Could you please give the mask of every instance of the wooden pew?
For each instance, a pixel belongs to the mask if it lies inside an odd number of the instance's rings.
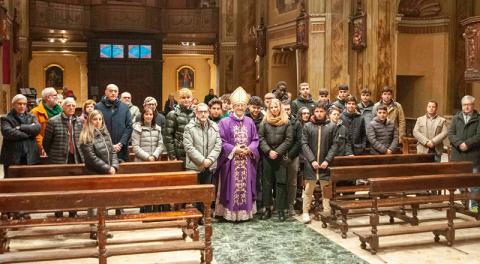
[[[472,172],[473,166],[471,162],[450,162],[448,163],[424,163],[402,164],[378,165],[351,166],[339,167],[332,167],[330,170],[330,186],[324,190],[326,198],[330,198],[330,204],[332,208],[331,216],[323,213],[319,215],[322,222],[322,227],[327,227],[327,223],[332,220],[336,221],[336,212],[340,210],[341,216],[341,222],[339,226],[342,234],[342,238],[346,238],[348,229],[347,218],[351,210],[367,209],[370,208],[370,196],[366,194],[341,195],[345,193],[365,192],[369,190],[370,185],[342,186],[335,186],[338,181],[378,178],[389,177],[428,175],[467,173]],[[416,216],[418,207],[414,207],[412,210],[413,217],[406,216],[403,210],[401,211],[388,210],[392,223],[396,217],[415,225],[419,222]]]
[[[195,208],[174,212],[167,212],[143,214],[129,214],[118,216],[110,216],[105,213],[108,208],[136,207],[150,204],[187,203],[199,202],[208,205],[214,200],[214,185],[196,185],[196,173],[192,171],[155,174],[123,175],[80,176],[13,179],[6,179],[0,182],[0,212],[37,212],[63,210],[84,210],[90,208],[97,208],[99,213],[96,217],[63,218],[59,219],[54,218],[11,220],[2,217],[1,225],[0,240],[4,254],[0,255],[0,263],[66,259],[71,258],[78,258],[99,257],[99,263],[106,263],[108,256],[192,249],[202,250],[202,260],[209,264],[212,259],[211,236],[212,232],[210,207],[205,205],[205,241],[200,241],[196,223],[203,215]],[[8,240],[7,229],[34,226],[91,224],[98,223],[98,248],[84,248],[71,251],[58,250],[47,252],[43,251],[17,252],[7,252]],[[128,246],[123,246],[107,249],[106,236],[106,222],[138,222],[151,220],[160,221],[183,220],[189,222],[189,226],[193,231],[193,242],[166,242],[162,245]],[[173,186],[179,183],[194,185]],[[134,243],[139,241],[128,241]]]
[[[135,152],[134,154],[133,149],[129,149],[129,158],[132,163],[135,159]],[[48,158],[46,157],[42,157],[40,158],[40,162],[39,164],[43,165],[48,164]],[[168,160],[168,156],[167,153],[162,153],[159,159],[160,161],[164,161]]]
[[[371,155],[349,156],[339,156],[335,157],[331,167],[334,168],[338,167],[353,166],[375,165],[396,164],[425,163],[434,162],[435,154],[393,154],[391,155]],[[315,189],[314,196],[314,201],[312,206],[315,216],[318,221],[319,217],[319,213],[321,210],[320,208],[322,204],[321,199],[321,193],[322,191],[319,186]],[[331,189],[330,191],[326,191],[331,194]]]
[[[13,178],[32,177],[45,177],[77,175],[91,175],[96,173],[86,170],[84,164],[50,164],[46,165],[25,165],[9,166],[9,176]],[[183,169],[182,161],[157,161],[153,162],[125,162],[120,164],[118,174],[144,173],[163,172],[182,171]]]
[[[458,205],[454,201],[463,201],[471,199],[470,193],[455,194],[456,189],[480,186],[480,173],[461,173],[459,174],[425,175],[413,177],[408,176],[404,177],[370,179],[369,193],[374,198],[371,202],[372,213],[370,219],[371,231],[357,232],[353,232],[359,237],[362,249],[366,249],[366,243],[370,245],[372,254],[376,254],[379,246],[379,237],[429,232],[433,232],[435,243],[440,240],[439,236],[442,235],[446,237],[448,246],[452,246],[455,238],[455,230],[458,229],[480,227],[480,221],[476,220],[457,223],[453,223]],[[378,229],[379,221],[379,208],[386,206],[401,206],[419,204],[423,204],[428,200],[448,201],[448,208],[445,219],[446,223],[415,226],[397,226]],[[444,190],[446,188],[449,192],[448,196],[439,194],[425,197],[404,197],[399,198],[385,197],[384,193],[401,193],[425,190]],[[476,199],[480,199],[478,195]]]

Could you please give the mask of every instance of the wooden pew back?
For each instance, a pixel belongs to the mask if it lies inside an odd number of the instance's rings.
[[[405,176],[438,174],[461,173],[467,173],[472,172],[473,166],[471,162],[449,162],[445,163],[424,163],[402,164],[374,165],[333,167],[330,170],[330,177],[332,182],[343,180],[352,180],[372,178]]]
[[[335,157],[331,167],[357,166],[370,165],[398,164],[423,163],[434,162],[435,154],[393,154],[391,155],[372,155],[350,156],[339,156]]]
[[[84,164],[48,164],[44,165],[27,165],[9,166],[9,176],[13,178],[30,177],[49,177],[77,175],[91,175],[96,173],[86,170]],[[182,161],[157,161],[153,162],[125,162],[120,164],[118,173],[121,174],[144,173],[163,172],[183,171]]]
[[[194,171],[181,171],[179,172],[165,172],[153,173],[131,174],[101,175],[66,176],[50,177],[21,178],[17,179],[5,179],[0,181],[0,193],[42,192],[61,191],[92,190],[117,189],[139,188],[150,187],[170,186],[191,185],[197,184],[197,173]]]

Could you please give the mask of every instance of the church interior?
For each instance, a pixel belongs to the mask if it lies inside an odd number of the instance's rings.
[[[132,96],[132,104],[141,106],[145,97],[152,96],[159,102],[159,109],[163,109],[167,98],[182,88],[190,88],[194,98],[202,101],[212,88],[216,96],[231,93],[240,85],[250,94],[263,98],[280,81],[287,82],[287,91],[297,98],[299,83],[308,82],[314,101],[322,88],[329,91],[331,101],[335,101],[338,84],[348,84],[350,93],[360,99],[362,89],[369,88],[373,102],[380,100],[383,86],[392,87],[394,100],[403,106],[409,136],[418,117],[425,114],[425,105],[430,100],[438,101],[438,114],[449,120],[462,109],[461,100],[466,94],[480,99],[480,0],[0,0],[0,84],[0,115],[7,114],[12,108],[11,98],[20,92],[35,104],[45,86],[60,90],[66,87],[74,92],[78,108],[88,99],[100,100],[108,83],[117,84],[120,93],[128,91]],[[480,263],[480,227],[456,230],[454,245],[448,245],[443,237],[436,244],[432,232],[414,233],[381,237],[379,251],[374,254],[363,249],[356,233],[370,231],[371,215],[366,214],[359,216],[349,216],[347,237],[342,239],[342,230],[330,225],[325,229],[319,219],[305,226],[297,215],[282,223],[256,220],[234,223],[213,220],[211,244],[214,263]],[[27,256],[32,248],[49,250],[58,249],[75,251],[79,248],[97,245],[84,234],[68,233],[71,227],[62,225],[66,233],[39,240],[14,228],[10,248],[22,253],[28,263],[98,263],[97,258],[81,258],[70,260],[31,261]],[[205,256],[198,250],[190,250],[155,253],[139,250],[137,255],[121,255],[109,257],[108,263],[198,263]],[[182,238],[182,229],[175,227],[127,231],[120,222],[113,224],[112,247],[135,239],[152,242]],[[420,227],[424,222],[442,224],[447,210],[434,208],[418,211]],[[387,214],[380,213],[379,230],[388,225],[400,228],[410,223],[397,220],[391,225]],[[456,213],[455,222],[470,221],[476,217]],[[52,231],[52,226],[34,229],[36,234]],[[212,231],[200,226],[200,239]],[[1,258],[0,263],[10,263],[11,259]]]

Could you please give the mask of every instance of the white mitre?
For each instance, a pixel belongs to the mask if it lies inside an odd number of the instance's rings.
[[[240,86],[239,87],[235,89],[235,91],[231,94],[230,99],[231,105],[233,106],[237,104],[242,104],[242,103],[247,105],[249,103],[250,97],[246,91]]]

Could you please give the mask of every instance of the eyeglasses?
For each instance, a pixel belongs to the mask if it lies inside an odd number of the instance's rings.
[[[302,115],[308,115],[311,114],[307,112],[303,112]]]

